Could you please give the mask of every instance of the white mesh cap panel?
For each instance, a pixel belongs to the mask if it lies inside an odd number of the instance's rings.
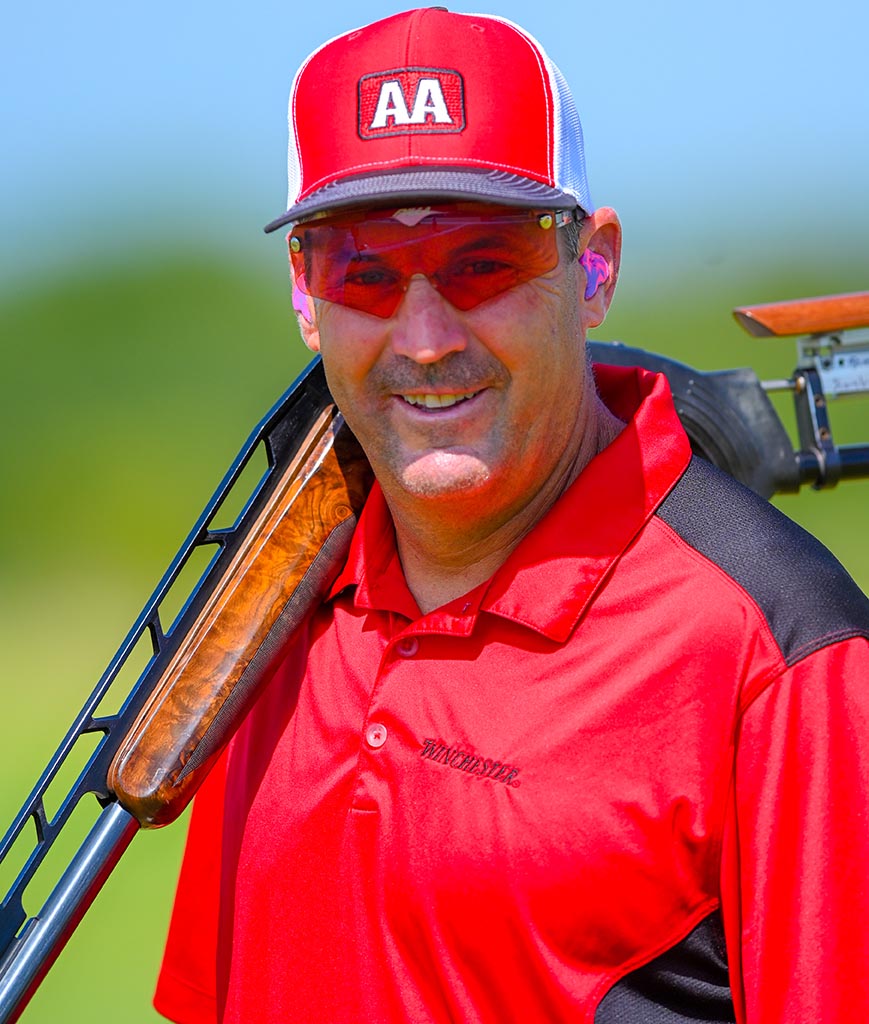
[[[584,151],[584,142],[581,122],[570,90],[560,69],[544,54],[544,58],[547,63],[556,86],[555,133],[555,175],[557,184],[563,190],[577,197],[578,204],[588,215],[594,211],[587,178]]]

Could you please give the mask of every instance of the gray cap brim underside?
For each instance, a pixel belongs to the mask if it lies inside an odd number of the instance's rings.
[[[560,190],[518,175],[497,171],[437,168],[406,171],[350,178],[325,186],[292,207],[264,228],[266,234],[289,224],[298,222],[318,213],[365,204],[385,204],[392,205],[425,200],[461,201],[476,200],[526,208],[572,209],[578,206],[576,197]]]

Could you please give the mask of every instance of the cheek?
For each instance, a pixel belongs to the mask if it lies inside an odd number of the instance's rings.
[[[504,296],[504,300],[480,306],[481,315],[473,325],[479,338],[509,371],[515,382],[523,381],[543,402],[548,394],[581,387],[585,376],[585,350],[578,306],[571,288],[572,276],[563,272],[556,280],[541,278]]]
[[[334,397],[338,400],[341,394],[352,393],[358,389],[378,359],[383,347],[383,328],[379,322],[372,323],[373,318],[328,302],[318,302],[317,323],[320,349],[328,382]]]
[[[521,312],[516,310],[505,330],[509,330],[514,345],[504,355],[514,383],[516,404],[514,414],[518,423],[528,431],[528,445],[539,446],[542,438],[548,438],[543,444],[558,447],[569,444],[581,415],[583,403],[588,387],[588,368],[578,306],[568,290],[553,292],[546,281],[540,281],[540,288],[526,295]]]

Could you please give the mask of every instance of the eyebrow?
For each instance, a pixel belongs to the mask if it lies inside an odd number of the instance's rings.
[[[500,244],[505,242],[505,238],[503,234],[491,234],[481,238],[476,238],[468,241],[453,250],[454,254],[459,255],[466,253],[471,253],[477,250]],[[521,248],[517,247],[517,251],[521,251]]]

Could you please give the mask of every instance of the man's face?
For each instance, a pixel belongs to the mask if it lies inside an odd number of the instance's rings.
[[[561,243],[556,267],[463,311],[455,307],[420,273],[412,277],[392,316],[380,317],[330,301],[315,300],[314,324],[305,332],[310,347],[321,352],[331,393],[366,452],[387,496],[424,502],[460,499],[463,513],[504,519],[532,500],[542,487],[568,475],[579,450],[592,390],[587,375],[584,335],[591,318],[583,298],[584,274]]]

